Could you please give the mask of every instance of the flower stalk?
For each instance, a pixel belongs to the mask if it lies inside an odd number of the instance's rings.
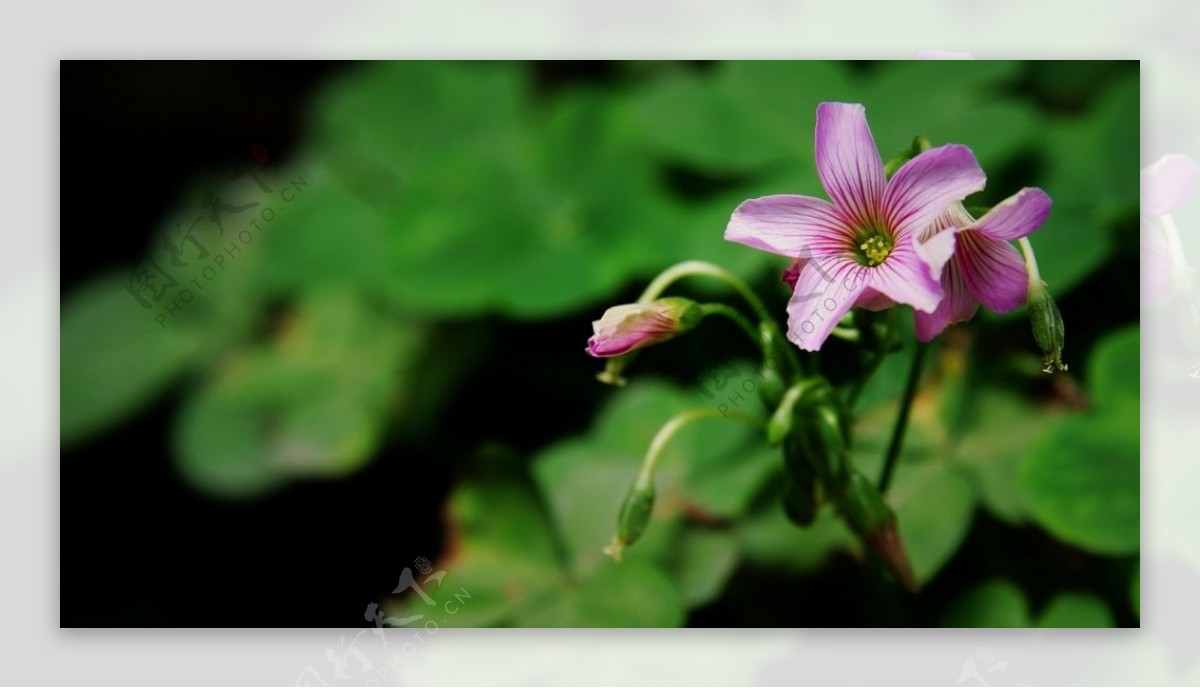
[[[651,518],[655,499],[654,480],[658,464],[667,446],[679,431],[689,424],[707,418],[724,418],[741,422],[755,428],[763,428],[763,421],[759,418],[743,413],[713,408],[700,408],[683,412],[670,419],[661,427],[652,440],[643,460],[638,476],[625,497],[618,515],[616,532],[611,543],[603,551],[618,562],[622,560],[623,550],[634,543],[644,532]]]
[[[893,428],[879,482],[879,493],[886,493],[891,481],[903,444],[919,382],[928,344],[924,342],[917,342],[910,367],[899,410]]]

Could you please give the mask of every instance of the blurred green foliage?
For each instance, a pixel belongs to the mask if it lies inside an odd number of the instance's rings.
[[[738,62],[703,66],[663,63],[625,70],[609,83],[539,84],[524,63],[365,63],[320,92],[311,109],[309,146],[293,165],[267,173],[268,194],[246,182],[220,182],[224,196],[260,199],[274,217],[249,231],[243,218],[224,235],[204,234],[210,253],[227,257],[219,272],[174,311],[137,304],[125,272],[102,275],[67,298],[62,308],[61,427],[64,447],[86,442],[178,388],[184,398],[171,433],[177,468],[199,490],[222,499],[252,499],[296,479],[337,479],[370,462],[388,437],[421,435],[474,366],[493,363],[471,323],[497,316],[513,320],[596,317],[590,309],[678,260],[719,262],[744,278],[774,280],[782,261],[720,239],[730,211],[744,198],[774,193],[821,194],[811,150],[815,108],[822,100],[862,101],[881,152],[899,151],[917,134],[973,147],[991,180],[979,203],[991,204],[1026,186],[1042,186],[1056,202],[1050,220],[1032,239],[1052,293],[1070,298],[1122,246],[1121,233],[1138,204],[1138,80],[1136,70],[1109,67],[1093,92],[1060,93],[1076,72],[1068,65],[957,61],[877,64]],[[779,456],[746,428],[711,421],[684,430],[663,457],[656,514],[644,538],[619,566],[602,555],[618,506],[656,429],[680,409],[715,403],[693,388],[643,375],[610,398],[588,432],[567,439],[547,428],[546,447],[530,458],[488,449],[471,461],[450,500],[445,584],[428,591],[437,598],[471,591],[455,625],[672,626],[721,597],[738,569],[760,567],[798,576],[812,574],[840,554],[862,558],[856,542],[827,509],[808,530],[794,528],[779,509]],[[1046,392],[1021,315],[979,318],[981,337],[946,337],[921,391],[890,497],[920,583],[933,583],[961,549],[979,509],[1014,527],[1036,526],[1080,551],[1115,558],[1138,554],[1138,329],[1109,330],[1137,319],[1079,299],[1083,309],[1064,307],[1071,369],[1085,371],[1084,405]],[[940,621],[953,626],[1112,625],[1114,613],[1098,598],[1067,592],[1034,615],[1020,586],[996,579],[964,592]],[[877,474],[909,353],[887,359],[860,402],[853,458],[868,475]],[[1087,320],[1087,341],[1072,337],[1072,324]],[[425,602],[405,595],[398,605],[412,612]],[[163,226],[192,221],[183,210]],[[178,299],[192,272],[165,299]],[[156,240],[146,254],[166,261]]]

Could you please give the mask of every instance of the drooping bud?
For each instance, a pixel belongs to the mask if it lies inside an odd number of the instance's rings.
[[[768,423],[767,430],[768,443],[772,446],[778,446],[791,431],[796,424],[797,414],[802,413],[803,407],[824,396],[830,388],[828,381],[820,377],[809,377],[795,384],[784,393]]]
[[[795,420],[795,406],[803,393],[805,387],[798,385],[789,389],[784,395],[772,416],[768,421],[767,428],[767,439],[770,446],[778,446],[792,431]]]
[[[1037,261],[1032,246],[1027,237],[1021,237],[1017,242],[1024,260],[1028,282],[1027,293],[1027,302],[1034,338],[1043,354],[1044,372],[1064,371],[1068,368],[1062,361],[1061,353],[1065,343],[1065,329],[1061,314],[1045,283],[1040,277]]]
[[[656,496],[653,484],[639,481],[630,488],[626,495],[618,514],[616,533],[612,542],[604,551],[616,561],[621,561],[623,549],[637,541],[644,532],[650,520]]]
[[[854,472],[850,477],[845,490],[837,497],[837,505],[849,526],[879,558],[888,570],[907,590],[916,591],[917,581],[899,536],[896,515],[887,505],[874,485],[858,472]]]
[[[822,471],[830,483],[834,485],[841,484],[846,478],[846,474],[849,469],[849,446],[839,412],[829,399],[812,407],[809,413],[808,431],[811,435],[810,443],[821,452]]]
[[[777,366],[773,368],[766,364],[758,372],[759,377],[758,390],[766,408],[774,407],[780,403],[784,394],[786,383]]]
[[[1068,370],[1061,357],[1065,341],[1065,328],[1061,314],[1053,298],[1049,293],[1044,282],[1039,279],[1031,279],[1029,284],[1028,299],[1028,306],[1033,335],[1043,354],[1044,373]]]
[[[645,303],[625,304],[609,308],[599,320],[593,322],[594,335],[589,339],[587,350],[590,355],[597,357],[610,357],[621,356],[637,349],[668,340],[693,328],[701,321],[703,315],[700,305],[690,300],[677,297],[668,297]]]

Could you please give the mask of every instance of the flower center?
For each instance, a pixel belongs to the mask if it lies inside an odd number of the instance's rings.
[[[871,266],[875,266],[881,263],[887,258],[891,251],[893,246],[891,239],[883,234],[876,234],[863,239],[859,244],[859,262]]]

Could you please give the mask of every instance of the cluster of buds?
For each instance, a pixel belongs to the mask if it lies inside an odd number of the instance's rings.
[[[895,514],[885,501],[880,491],[854,467],[850,459],[850,429],[847,414],[827,381],[820,377],[806,380],[790,388],[767,426],[768,441],[783,446],[785,471],[784,486],[784,509],[790,519],[801,527],[810,526],[824,502],[832,503],[849,527],[874,554],[897,581],[912,592],[916,590],[917,582],[900,538]]]

